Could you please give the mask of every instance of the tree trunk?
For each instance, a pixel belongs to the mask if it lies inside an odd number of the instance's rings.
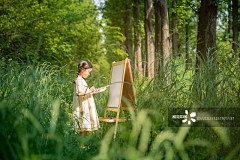
[[[144,56],[144,60],[145,62],[143,66],[144,71],[143,74],[146,78],[148,76],[147,73],[148,73],[147,70],[147,65],[146,61],[147,57],[146,59],[146,53]]]
[[[167,63],[169,62],[170,54],[171,44],[169,36],[169,20],[168,13],[167,0],[157,0],[157,1],[159,4],[159,10],[161,17],[161,48],[162,54],[163,60],[162,58],[163,66],[163,72],[167,78],[167,84],[171,83],[170,82],[170,73],[167,67]]]
[[[178,36],[176,30],[176,23],[177,15],[176,6],[177,0],[173,0],[172,3],[172,7],[174,10],[172,13],[172,32],[173,30],[172,37],[172,44],[173,56],[175,57],[177,53],[178,50],[177,37]]]
[[[189,34],[188,36],[189,32],[188,34],[189,30],[189,21],[187,20],[185,25],[186,37],[186,68],[189,68],[189,38],[188,40]]]
[[[198,55],[196,57],[196,74],[199,70],[198,67],[200,66],[201,60],[204,64],[207,60],[207,52],[211,53],[210,54],[209,56],[213,57],[213,68],[215,68],[216,58],[216,52],[215,54],[216,46],[216,28],[217,8],[217,4],[216,0],[202,0],[201,3],[201,5],[199,13],[198,30],[197,39],[198,39],[197,46],[197,53]]]
[[[135,23],[134,28],[134,48],[135,64],[135,70],[138,71],[140,77],[144,76],[143,75],[142,70],[142,64],[141,47],[141,41],[140,28],[139,24],[140,16],[140,11],[139,0],[134,0],[133,14]]]
[[[144,26],[145,30],[145,52],[147,56],[146,55],[147,61],[147,69],[149,81],[154,75],[154,51],[153,34],[153,15],[153,5],[152,0],[145,0],[144,2],[145,8],[144,6],[145,12],[145,22]]]
[[[147,61],[146,54],[144,54],[143,59],[143,76],[146,77],[148,76],[146,71],[147,69]],[[145,48],[147,47],[143,46],[142,45],[142,51],[143,49],[145,53]],[[142,39],[142,44],[144,44],[145,38],[143,41]]]
[[[233,42],[232,47],[234,51],[235,56],[236,58],[238,57],[237,52],[238,54],[238,0],[233,0],[233,15],[232,13],[233,17]]]
[[[162,74],[160,71],[161,71],[160,68],[162,65],[162,52],[161,48],[162,50],[161,43],[161,35],[162,29],[161,20],[160,9],[160,5],[158,1],[159,0],[155,0],[154,6],[155,10],[155,59],[154,64],[155,62],[155,75],[158,76]]]
[[[229,40],[231,37],[231,28],[232,30],[231,21],[231,0],[228,5],[228,28]]]
[[[126,42],[125,40],[126,50],[127,52],[131,61],[131,62],[130,65],[131,63],[132,74],[134,69],[133,66],[134,60],[133,56],[132,41],[132,32],[131,17],[131,9],[130,11],[131,7],[130,5],[127,1],[126,8],[127,13],[126,11],[125,24],[126,24],[125,29]]]

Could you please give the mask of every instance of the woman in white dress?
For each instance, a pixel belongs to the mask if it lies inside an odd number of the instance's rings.
[[[73,109],[72,107],[73,113],[73,122],[74,128],[80,135],[84,136],[86,135],[86,131],[90,131],[97,130],[100,128],[97,111],[96,108],[92,92],[96,89],[93,87],[89,87],[84,79],[87,78],[92,70],[92,65],[89,61],[85,60],[81,60],[78,66],[78,71],[76,77],[76,78],[73,83],[74,83],[74,88],[73,105]]]

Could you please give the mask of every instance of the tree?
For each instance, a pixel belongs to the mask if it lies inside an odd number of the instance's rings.
[[[177,15],[177,11],[176,6],[177,0],[173,0],[172,3],[172,10],[173,8],[172,17],[172,33],[173,31],[172,36],[172,45],[173,55],[174,57],[177,53],[178,49],[177,39],[178,35],[176,31],[176,27]]]
[[[125,43],[126,49],[126,51],[129,55],[129,57],[131,61],[131,66],[132,70],[134,69],[133,65],[134,61],[133,53],[132,44],[132,26],[131,17],[132,19],[131,14],[131,4],[129,0],[127,0],[125,5],[126,7],[125,16],[126,14],[124,21],[125,22],[124,31],[126,39]]]
[[[147,75],[146,75],[149,79],[153,78],[154,74],[154,50],[153,33],[154,30],[153,25],[153,4],[152,0],[145,0],[144,3],[145,23],[144,22],[145,34],[145,50],[147,61],[147,67],[146,71]]]
[[[228,4],[228,28],[229,40],[231,37],[231,28],[232,30],[231,19],[232,19],[231,16],[232,18],[231,13],[231,1],[229,1]]]
[[[235,57],[239,56],[237,55],[238,51],[238,0],[233,0],[233,15],[232,13],[233,17],[233,42],[232,47],[234,51]]]
[[[177,17],[175,17],[175,19],[177,18],[176,28],[177,29],[173,31],[177,32],[175,41],[177,42],[177,46],[176,44],[175,47],[179,54],[178,55],[179,57],[183,56],[186,61],[186,66],[187,68],[190,62],[191,62],[190,55],[192,53],[196,53],[196,46],[197,28],[197,19],[198,15],[194,12],[196,10],[191,8],[190,6],[192,6],[189,2],[185,0],[180,0],[182,1],[178,1],[175,5],[176,9],[171,9],[173,8],[168,9],[172,12],[168,12],[174,14],[175,11],[177,13]],[[174,17],[171,14],[171,26],[173,26],[174,22]],[[174,36],[172,32],[172,48],[174,47]],[[192,8],[196,8],[197,5],[196,5]],[[172,3],[171,6],[169,5],[170,8],[173,4]],[[174,49],[171,51],[174,52]],[[173,52],[173,57],[174,57],[174,53]],[[185,49],[185,53],[184,55],[184,51]]]
[[[201,2],[201,6],[199,12],[198,30],[197,39],[198,39],[197,46],[197,50],[196,65],[197,69],[200,65],[201,61],[206,62],[207,60],[207,54],[208,52],[211,54],[209,55],[213,57],[214,64],[216,61],[216,52],[215,54],[216,46],[216,26],[217,10],[218,6],[217,5],[217,1],[215,0],[202,0]],[[196,69],[196,73],[197,72],[200,70]]]
[[[126,29],[126,1],[122,1],[118,0],[114,1],[110,0],[106,0],[105,2],[104,0],[104,5],[102,4],[101,10],[103,14],[102,16],[103,22],[104,25],[102,26],[103,30],[104,40],[103,46],[106,50],[107,60],[110,64],[114,61],[119,61],[124,59],[128,57],[127,53],[126,42],[125,27]]]
[[[134,22],[134,48],[135,64],[135,70],[139,71],[139,75],[142,77],[143,76],[142,69],[142,64],[141,47],[141,43],[140,26],[139,22],[140,20],[140,11],[139,0],[134,0],[133,12]]]
[[[156,33],[156,35],[161,35],[161,40],[160,44],[161,50],[160,48],[161,53],[161,57],[162,57],[160,64],[161,64],[161,73],[164,73],[167,78],[167,83],[171,82],[170,81],[170,73],[169,73],[167,68],[166,68],[169,61],[170,56],[170,52],[171,44],[169,36],[169,19],[168,15],[167,0],[157,0],[156,3],[157,6],[158,4],[159,11],[157,12],[160,12],[160,25],[158,25],[158,32],[162,32],[160,33]]]
[[[185,26],[186,40],[185,44],[186,42],[186,68],[188,68],[189,64],[189,22],[187,19]]]
[[[156,75],[161,74],[159,75],[163,74],[158,72],[163,71],[159,69],[161,68],[159,67],[163,66],[162,61],[162,54],[163,56],[161,42],[162,38],[161,33],[162,35],[162,25],[161,21],[160,6],[160,2],[159,0],[155,0],[154,6],[155,10],[155,63],[154,61],[155,65],[155,73]]]
[[[69,68],[70,66],[76,67],[79,59],[84,58],[89,60],[94,63],[98,61],[98,57],[94,56],[96,54],[103,55],[103,51],[99,44],[101,44],[101,36],[99,32],[99,23],[96,19],[98,13],[93,2],[89,0],[84,0],[80,3],[75,0],[42,1],[38,0],[7,0],[3,1],[0,1],[0,12],[0,22],[1,26],[0,31],[0,49],[1,47],[0,57],[11,58],[26,61],[42,62],[47,61],[55,65],[63,65]]]

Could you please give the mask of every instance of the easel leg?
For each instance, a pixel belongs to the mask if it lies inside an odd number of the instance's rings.
[[[115,128],[114,135],[113,139],[115,140],[117,132],[118,122],[119,121],[116,121]]]
[[[119,119],[119,108],[118,110],[116,120],[115,128],[114,135],[114,140],[115,140],[117,132],[118,123]]]
[[[103,120],[102,128],[101,137],[103,137],[104,126],[104,122]],[[106,118],[107,109],[106,111],[105,109],[104,118]]]

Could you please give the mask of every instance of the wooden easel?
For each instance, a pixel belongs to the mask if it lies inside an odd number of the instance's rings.
[[[130,64],[129,59],[125,59],[125,60],[117,62],[113,62],[112,64],[110,82],[110,86],[108,89],[108,97],[107,104],[105,110],[104,116],[103,118],[99,118],[100,121],[103,121],[102,130],[102,136],[103,134],[104,126],[104,122],[115,122],[114,140],[116,137],[118,122],[122,122],[126,121],[126,119],[124,113],[125,110],[129,110],[125,100],[123,102],[122,97],[123,95],[126,100],[127,100],[133,109],[135,109],[136,100],[134,92],[134,89],[132,84],[133,82]],[[111,117],[106,117],[108,111],[115,112],[117,112],[117,116],[113,118]],[[119,117],[120,109],[121,106],[123,117]]]

